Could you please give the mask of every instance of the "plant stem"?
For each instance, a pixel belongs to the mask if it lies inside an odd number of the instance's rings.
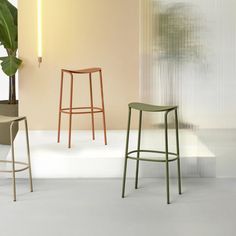
[[[9,77],[9,104],[14,104],[18,103],[16,101],[16,92],[15,79],[15,75],[13,75]]]

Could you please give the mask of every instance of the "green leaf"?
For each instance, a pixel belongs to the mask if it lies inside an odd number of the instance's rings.
[[[14,19],[10,10],[8,7],[8,5],[5,1],[1,0],[0,1],[0,40],[3,45],[8,51],[15,52],[17,49],[17,27],[14,22]]]
[[[7,0],[0,0],[0,3],[6,4],[10,11],[12,15],[14,20],[14,24],[17,25],[17,8]]]
[[[4,58],[1,64],[3,72],[8,76],[11,76],[15,74],[20,66],[21,66],[22,62],[21,60],[14,56],[9,56],[5,58]]]
[[[10,11],[14,21],[14,23],[17,27],[18,23],[18,17],[17,8],[8,1],[6,1],[7,6]]]

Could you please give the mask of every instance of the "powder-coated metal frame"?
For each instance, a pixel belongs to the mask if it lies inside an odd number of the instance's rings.
[[[141,104],[137,106],[137,103],[132,107],[132,102],[129,106],[128,125],[127,130],[126,143],[125,156],[124,169],[122,189],[122,198],[126,197],[125,196],[125,189],[126,179],[127,165],[128,159],[136,160],[136,166],[135,185],[135,189],[139,188],[138,187],[139,165],[139,161],[157,162],[161,162],[166,164],[166,182],[167,200],[167,204],[171,203],[170,202],[169,178],[169,162],[177,161],[178,181],[178,186],[179,194],[181,194],[181,173],[180,166],[179,143],[179,139],[178,118],[177,107],[159,107],[159,109],[147,110],[145,111],[150,112],[165,112],[165,151],[149,150],[140,150],[141,136],[141,132],[143,107],[147,104]],[[135,109],[139,110],[139,122],[138,137],[138,141],[137,150],[129,151],[129,138],[130,132],[131,116],[131,112],[132,108]],[[175,111],[175,118],[176,140],[176,153],[169,152],[168,143],[168,115],[170,111]],[[165,154],[165,160],[148,158],[140,158],[140,152],[153,153],[158,153]],[[137,153],[137,157],[129,156],[134,153]],[[174,156],[173,158],[169,158],[169,155]]]
[[[27,118],[25,117],[18,117],[20,118],[15,118],[15,120],[10,121],[10,134],[11,148],[11,152],[12,160],[0,160],[1,163],[11,163],[12,165],[12,169],[10,170],[0,170],[0,172],[5,173],[12,173],[13,187],[13,200],[16,201],[16,180],[15,173],[18,172],[24,171],[28,169],[29,170],[30,190],[32,193],[33,191],[33,186],[32,175],[31,166],[30,153],[29,140],[28,129]],[[24,162],[15,161],[14,139],[13,134],[13,125],[17,122],[21,122],[19,121],[24,121],[25,126],[26,138],[27,149],[28,163]],[[17,170],[15,166],[17,164],[23,166],[25,166],[18,169]]]
[[[94,114],[98,113],[102,113],[103,117],[104,142],[106,146],[107,144],[106,126],[105,111],[104,99],[103,84],[103,79],[102,72],[101,68],[87,68],[89,69],[76,70],[72,70],[62,69],[61,72],[60,98],[59,101],[59,111],[58,132],[58,140],[57,138],[58,143],[60,142],[61,120],[61,115],[62,113],[70,115],[69,116],[69,131],[68,144],[68,148],[71,148],[71,140],[72,120],[72,115],[77,114],[91,114],[92,132],[92,139],[95,140],[95,131],[94,118]],[[82,107],[73,107],[73,90],[74,74],[88,74],[89,76],[90,98],[90,106]],[[101,98],[102,104],[102,108],[94,106],[93,99],[92,77],[93,72],[94,73],[99,73],[100,85]],[[70,75],[70,104],[69,108],[62,108],[63,88],[64,77],[64,73],[69,73]],[[84,109],[88,109],[91,111],[83,111],[81,110],[86,110]]]

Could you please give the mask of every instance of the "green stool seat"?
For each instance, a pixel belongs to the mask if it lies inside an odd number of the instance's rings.
[[[136,103],[130,103],[128,106],[131,108],[142,111],[151,112],[157,112],[170,111],[178,108],[176,107],[178,106],[159,106],[153,105],[142,103],[138,103],[134,102]]]
[[[139,161],[158,162],[165,163],[166,169],[166,177],[167,199],[167,204],[171,203],[170,202],[169,179],[169,162],[177,161],[178,181],[178,186],[179,194],[181,194],[181,186],[180,165],[179,144],[178,121],[177,106],[158,106],[149,104],[133,102],[128,105],[129,110],[128,123],[126,142],[125,158],[124,167],[123,183],[122,190],[122,198],[124,198],[125,194],[126,173],[127,169],[127,165],[128,159],[137,161],[136,162],[135,190],[138,188],[139,162]],[[141,141],[142,111],[147,112],[165,112],[165,151],[155,150],[144,150],[140,149]],[[138,140],[137,149],[129,151],[129,136],[130,132],[131,114],[132,109],[139,111],[139,119]],[[175,119],[176,141],[176,152],[169,152],[168,143],[168,115],[172,110],[175,114]],[[154,155],[160,153],[165,155],[165,159],[150,158],[140,157],[140,153],[153,153]],[[133,156],[134,153],[137,156]]]

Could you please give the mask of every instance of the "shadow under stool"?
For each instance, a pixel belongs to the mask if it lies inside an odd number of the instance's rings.
[[[28,169],[29,171],[30,188],[31,192],[33,192],[33,188],[32,175],[31,168],[30,151],[29,142],[28,129],[27,118],[25,117],[15,117],[1,116],[0,114],[0,123],[9,123],[10,125],[10,131],[11,151],[11,160],[0,160],[1,163],[11,164],[12,168],[11,170],[0,170],[0,172],[7,173],[12,173],[13,185],[13,200],[16,201],[16,180],[15,176],[16,172],[19,172],[24,171]],[[14,143],[13,130],[13,126],[18,122],[22,122],[20,121],[24,121],[25,126],[26,138],[27,150],[28,160],[27,164],[26,162],[15,161]],[[20,166],[22,167],[20,168],[16,168],[16,164]]]
[[[178,186],[179,194],[181,194],[181,178],[180,167],[179,144],[178,120],[178,115],[177,111],[178,107],[176,106],[157,106],[148,104],[140,103],[131,103],[127,106],[129,107],[128,124],[126,142],[125,158],[124,167],[123,181],[122,192],[122,198],[124,198],[125,194],[126,175],[127,169],[127,165],[128,159],[137,161],[136,162],[135,188],[136,190],[138,187],[139,165],[139,161],[158,162],[165,163],[166,167],[166,180],[167,200],[167,204],[171,203],[170,202],[169,179],[169,162],[177,161],[178,179]],[[165,151],[150,150],[146,150],[140,149],[141,137],[142,115],[143,112],[165,112]],[[132,109],[139,111],[139,120],[138,139],[137,150],[129,151],[129,136],[130,132],[131,114]],[[175,116],[176,141],[176,153],[169,152],[168,143],[168,115],[170,112],[174,112]],[[150,158],[140,157],[140,153],[165,154],[165,159]],[[136,154],[136,156],[132,156],[132,154]],[[170,159],[169,156],[173,156]]]
[[[61,114],[63,113],[69,115],[69,130],[68,147],[71,148],[71,139],[72,119],[72,115],[81,114],[91,114],[92,131],[92,135],[93,141],[95,138],[94,118],[94,114],[98,113],[102,113],[103,118],[104,140],[105,145],[107,145],[106,126],[105,114],[104,99],[102,75],[102,69],[100,68],[87,68],[89,69],[73,70],[61,69],[61,81],[60,92],[59,111],[58,132],[58,144],[60,141],[61,119]],[[89,75],[90,95],[90,106],[84,107],[73,107],[73,89],[74,75],[76,75],[77,74],[85,74]],[[93,73],[99,73],[101,98],[102,106],[103,107],[98,107],[94,106],[93,99],[92,77]],[[62,105],[63,90],[64,74],[67,73],[70,75],[70,103],[69,108],[63,108]]]

